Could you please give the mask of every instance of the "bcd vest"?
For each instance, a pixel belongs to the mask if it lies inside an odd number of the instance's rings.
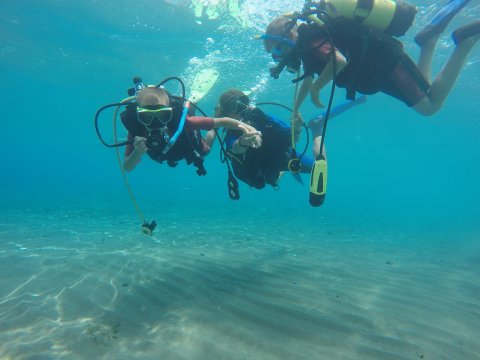
[[[148,150],[147,153],[152,160],[162,163],[166,161],[169,166],[173,167],[177,166],[179,161],[183,159],[189,164],[193,163],[197,170],[197,175],[205,175],[206,171],[203,165],[205,153],[204,146],[204,141],[199,130],[187,131],[183,130],[174,145],[170,148],[168,152],[164,154],[162,149]],[[133,137],[137,136],[148,137],[148,131],[143,124],[140,123],[137,118],[137,104],[126,105],[126,109],[120,114],[122,123],[128,131]],[[172,118],[167,125],[168,132],[169,136],[173,136],[179,125],[183,110],[183,105],[181,100],[171,96],[169,98],[173,113]],[[193,115],[194,111],[190,109],[187,115]]]
[[[347,59],[347,66],[336,76],[336,85],[365,94],[372,94],[381,90],[386,79],[404,54],[402,43],[393,37],[352,20],[344,18],[338,18],[330,22],[328,26],[334,45]],[[315,49],[308,46],[317,37],[327,37],[326,29],[313,24],[299,26],[299,56],[310,51],[315,51]]]

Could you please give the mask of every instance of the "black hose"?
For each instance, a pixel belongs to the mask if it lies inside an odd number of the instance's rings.
[[[308,149],[310,140],[310,136],[308,130],[308,129],[305,123],[304,122],[302,126],[303,126],[305,130],[307,138],[306,144],[304,149],[298,158],[300,159],[304,156]],[[261,102],[256,104],[257,106],[260,105],[260,106],[265,105],[273,105],[281,107],[293,113],[293,110],[289,107],[280,103],[272,102]]]
[[[220,146],[221,149],[220,154],[220,159],[222,163],[226,163],[228,169],[229,177],[229,195],[232,199],[237,200],[239,196],[238,192],[238,188],[236,190],[237,192],[236,197],[232,197],[231,193],[232,189],[230,189],[230,185],[233,180],[234,179],[232,170],[231,165],[228,159],[228,156],[225,144],[223,140],[219,135],[217,130],[215,129],[214,128],[216,138],[218,139]],[[189,104],[194,107],[194,109],[199,111],[202,115],[206,117],[208,116],[205,111],[204,111],[194,103]],[[177,97],[178,96],[173,96],[171,97],[185,101],[188,99]]]
[[[108,108],[113,107],[126,106],[132,103],[129,102],[124,103],[114,103],[102,106],[95,114],[95,129],[98,137],[104,146],[111,148],[119,147],[131,144],[133,144],[133,141],[127,141],[119,143],[109,144],[105,142],[100,132],[98,122],[99,116],[101,112]],[[187,100],[185,96],[186,92],[185,90],[185,86],[182,80],[178,77],[168,77],[160,82],[156,87],[160,87],[166,83],[170,81],[175,80],[179,82],[181,86],[182,90],[182,97],[171,96],[175,98],[181,99],[185,102]],[[204,116],[208,116],[203,111],[194,104],[192,104],[195,108],[201,112]]]
[[[161,87],[162,86],[168,82],[172,80],[175,80],[179,82],[181,86],[182,90],[182,98],[185,99],[186,99],[186,92],[184,82],[178,77],[172,76],[174,77],[169,77],[161,81],[157,86],[157,87]]]
[[[319,155],[318,155],[316,160],[320,160],[323,159],[323,146],[324,146],[327,124],[330,114],[333,102],[334,95],[336,86],[337,68],[336,54],[334,50],[333,55],[334,56],[333,63],[333,69],[332,86],[329,100],[326,113],[325,114],[323,128],[322,132],[322,136]],[[332,49],[336,48],[329,28],[329,24],[332,20],[330,16],[324,11],[317,8],[316,12],[319,18],[322,17],[327,18],[324,20],[325,28],[327,33],[328,41],[330,44]]]
[[[127,141],[119,143],[110,144],[106,143],[101,135],[98,124],[98,119],[101,112],[106,109],[112,107],[116,107],[129,105],[131,103],[113,103],[111,104],[106,105],[102,106],[99,110],[98,109],[95,115],[95,129],[98,137],[104,146],[111,148],[119,147],[134,143],[132,142],[134,141]]]

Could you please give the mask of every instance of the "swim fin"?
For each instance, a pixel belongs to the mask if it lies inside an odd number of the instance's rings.
[[[422,46],[435,36],[441,34],[445,29],[449,23],[457,13],[472,0],[450,0],[450,2],[441,10],[424,29],[417,34],[414,39],[416,43],[420,46]]]
[[[463,40],[473,36],[480,35],[480,20],[476,20],[476,21],[459,28],[452,33],[452,37],[455,44],[457,45]]]
[[[192,103],[198,103],[211,89],[219,78],[219,74],[216,70],[211,68],[207,68],[202,70],[196,74],[192,83],[191,94],[189,98]]]
[[[303,179],[302,179],[301,175],[297,173],[293,173],[291,172],[292,175],[295,180],[296,181],[302,185],[304,185]]]

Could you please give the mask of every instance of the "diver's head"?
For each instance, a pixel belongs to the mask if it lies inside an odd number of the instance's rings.
[[[277,17],[267,26],[265,34],[261,36],[266,51],[272,55],[273,60],[279,62],[291,52],[295,46],[298,36],[296,21],[295,21],[284,15]]]
[[[227,116],[238,119],[242,117],[242,115],[249,107],[250,101],[247,95],[245,95],[242,91],[235,89],[230,89],[221,95],[217,112],[218,116]]]
[[[164,126],[172,119],[173,111],[171,107],[168,95],[163,88],[155,87],[145,87],[138,92],[136,97],[137,101],[137,117],[139,122],[150,128],[159,128]]]

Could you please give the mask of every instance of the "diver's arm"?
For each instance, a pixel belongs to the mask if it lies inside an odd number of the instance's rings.
[[[311,88],[313,81],[313,75],[310,75],[305,78],[302,82],[301,86],[296,99],[295,100],[294,109],[292,116],[296,117],[296,115],[299,111],[300,107],[305,99]]]
[[[124,170],[128,172],[132,171],[138,164],[140,161],[142,156],[147,150],[145,142],[147,140],[143,137],[140,137],[136,136],[134,140],[134,144],[133,145],[134,149],[133,150],[129,155],[125,156],[123,164]]]
[[[339,51],[335,51],[335,58],[329,53],[328,61],[323,70],[315,82],[312,84],[310,89],[311,99],[315,106],[320,107],[324,107],[323,103],[320,100],[320,90],[333,79],[334,69],[336,72],[336,74],[340,73],[346,65],[347,63],[346,59]],[[333,62],[336,61],[336,63]]]
[[[216,136],[216,132],[215,130],[211,130],[207,132],[204,138],[205,141],[210,148],[212,147],[215,142]]]
[[[301,127],[303,123],[303,120],[299,112],[300,107],[305,99],[311,88],[313,81],[313,74],[305,78],[302,82],[301,86],[294,103],[294,107],[290,121],[292,127],[291,131],[294,131],[293,140],[296,144],[300,136],[301,131]]]
[[[256,132],[256,129],[253,127],[238,120],[228,117],[220,117],[218,118],[214,118],[214,126],[212,126],[216,129],[221,127],[233,130],[239,130],[243,132],[244,133],[248,131],[251,132]]]
[[[232,148],[232,152],[236,154],[243,154],[246,152],[249,147],[250,146],[243,142],[242,143],[242,138],[240,137],[233,143]]]
[[[124,160],[123,166],[125,171],[129,172],[131,171],[137,166],[141,159],[141,155],[139,155],[134,151],[127,157]]]
[[[235,141],[232,146],[232,152],[236,153],[237,154],[241,154],[245,153],[248,149],[249,148],[258,148],[261,146],[262,140],[259,133],[249,133],[241,136],[236,140]]]
[[[209,117],[191,116],[187,116],[184,129],[188,131],[189,130],[208,130],[217,129],[222,127],[228,129],[240,131],[246,135],[252,136],[255,135],[261,135],[255,128],[247,124],[235,119],[228,117],[221,117],[213,118]]]
[[[214,118],[214,128],[224,127],[225,128],[235,130],[239,130],[243,132],[242,138],[245,140],[241,140],[250,146],[256,148],[261,146],[262,139],[261,138],[261,132],[257,131],[254,127],[238,120],[232,118],[226,117],[220,118]]]

